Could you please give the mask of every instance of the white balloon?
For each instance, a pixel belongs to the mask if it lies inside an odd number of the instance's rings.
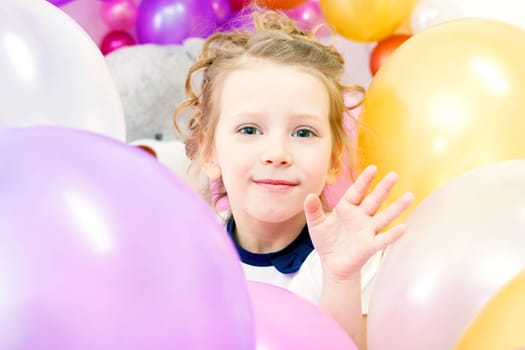
[[[418,33],[433,25],[456,19],[467,18],[483,18],[499,20],[525,28],[525,0],[501,0],[497,1],[491,0],[419,0],[411,15],[411,29],[414,34]]]
[[[374,290],[371,296],[368,318],[368,350],[397,349],[412,350],[421,349],[432,350],[453,349],[466,328],[490,297],[525,267],[525,158],[495,163],[475,169],[452,180],[432,193],[414,210],[407,220],[407,233],[386,251],[376,277]]]
[[[74,20],[57,7],[44,0],[1,0],[0,5],[0,127],[18,127],[40,125],[54,125],[88,130],[125,141],[125,124],[123,110],[118,92],[101,53],[89,36]]]

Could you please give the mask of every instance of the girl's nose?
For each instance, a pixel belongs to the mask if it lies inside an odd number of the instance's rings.
[[[270,144],[265,145],[261,157],[262,162],[267,165],[280,166],[289,166],[292,162],[292,158],[290,153],[285,143],[286,142],[275,142],[275,141]]]

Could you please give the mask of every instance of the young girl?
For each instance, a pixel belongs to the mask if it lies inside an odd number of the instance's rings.
[[[367,286],[372,272],[363,267],[371,257],[380,258],[381,251],[404,233],[405,227],[400,224],[378,235],[412,203],[412,194],[405,194],[382,212],[377,212],[397,179],[393,172],[382,179],[373,190],[369,191],[376,172],[375,166],[370,166],[363,171],[332,211],[323,200],[322,193],[325,186],[334,182],[341,173],[343,155],[350,145],[343,124],[344,105],[343,95],[363,91],[360,87],[341,85],[344,60],[335,49],[321,44],[311,35],[298,29],[293,21],[278,13],[271,11],[261,13],[254,11],[254,32],[217,33],[206,39],[201,56],[190,70],[186,83],[188,98],[175,112],[175,119],[187,108],[192,109],[186,141],[186,151],[189,158],[223,189],[229,201],[231,212],[226,221],[226,226],[239,252],[247,279],[261,281],[284,287],[316,303],[336,320],[349,334],[359,348],[364,347],[361,296],[361,272],[367,273]]]

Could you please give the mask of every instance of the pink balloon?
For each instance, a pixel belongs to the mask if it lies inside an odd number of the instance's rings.
[[[35,350],[117,350],[226,349],[241,350],[254,348],[253,322],[247,285],[237,254],[224,228],[202,198],[183,181],[145,152],[137,148],[92,132],[56,127],[26,127],[0,130],[0,349]]]
[[[329,206],[333,208],[338,203],[340,199],[353,182],[350,173],[351,168],[348,163],[349,159],[347,154],[344,154],[345,160],[341,174],[334,184],[328,185],[323,192],[325,198]],[[345,128],[352,143],[355,141],[355,133],[356,127],[355,123],[358,119],[361,108],[359,107],[354,109],[344,116]],[[350,96],[345,96],[345,106],[351,106],[356,103],[356,100]]]
[[[129,28],[135,24],[137,16],[138,6],[134,0],[110,0],[112,1],[102,2],[100,9],[101,17],[108,26],[110,28],[114,30],[124,30]]]
[[[137,44],[133,36],[125,31],[111,31],[105,36],[104,36],[100,45],[100,49],[103,54],[106,55],[115,50],[122,47],[127,46],[131,46]]]
[[[351,339],[335,320],[322,311],[319,307],[283,288],[260,282],[248,281],[248,288],[251,299],[255,322],[256,344],[257,349],[287,350],[291,349],[312,350],[323,349],[338,350],[358,350]]]
[[[101,18],[100,11],[101,2],[93,0],[76,0],[62,6],[61,10],[67,14],[88,33],[94,43],[100,43],[104,35],[111,30]]]

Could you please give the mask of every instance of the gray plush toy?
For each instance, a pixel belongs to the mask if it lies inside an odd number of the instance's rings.
[[[127,142],[132,145],[148,148],[157,158],[164,165],[186,180],[194,188],[199,190],[208,183],[202,175],[188,172],[189,161],[186,156],[181,136],[176,133],[173,123],[173,113],[177,105],[185,99],[185,82],[189,68],[195,61],[200,51],[204,40],[200,38],[189,38],[181,45],[156,45],[152,44],[129,46],[121,48],[112,52],[106,56],[106,61],[119,93],[122,102],[125,118]]]
[[[152,44],[129,46],[118,49],[106,56],[106,60],[122,101],[125,116],[127,141],[131,142],[140,139],[154,139],[160,141],[167,141],[179,138],[173,128],[172,117],[175,106],[185,98],[184,86],[187,73],[190,66],[194,63],[203,43],[203,39],[197,38],[192,38],[185,41],[183,45],[156,45]]]

